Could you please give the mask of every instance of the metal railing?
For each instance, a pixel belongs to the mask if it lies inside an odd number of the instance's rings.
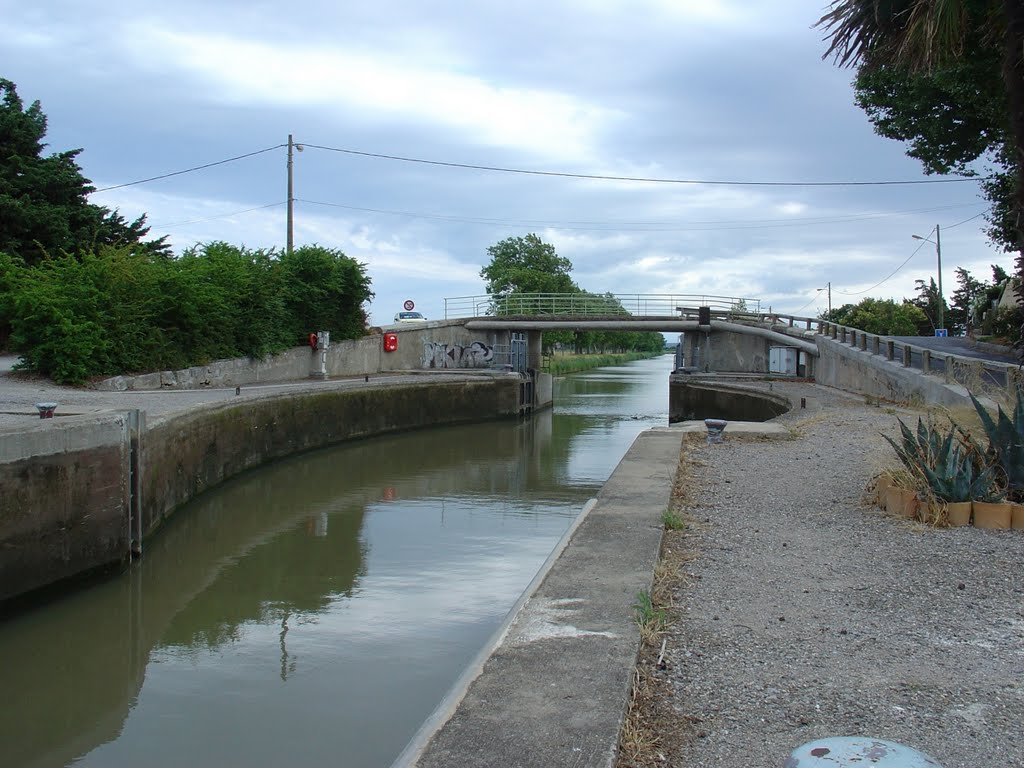
[[[605,316],[624,315],[648,317],[679,317],[678,308],[685,306],[707,306],[718,312],[760,312],[761,299],[708,295],[684,294],[610,294],[602,295],[586,293],[512,293],[514,294],[455,297],[444,299],[446,319],[514,315]]]

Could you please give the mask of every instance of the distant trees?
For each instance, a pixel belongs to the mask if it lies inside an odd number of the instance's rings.
[[[909,302],[896,302],[890,299],[883,300],[871,298],[866,298],[857,304],[847,304],[822,315],[823,319],[878,335],[908,336],[919,335],[919,326],[923,323],[927,323],[928,319],[920,308]]]
[[[629,314],[612,294],[594,294],[581,289],[571,278],[572,263],[569,259],[558,255],[553,245],[546,243],[535,234],[531,233],[523,237],[509,237],[487,248],[491,261],[482,268],[480,274],[486,281],[486,292],[493,296],[492,303],[498,312],[540,311],[540,305],[530,300],[536,298],[519,294],[558,294],[564,298],[545,305],[544,311],[554,314],[571,312],[573,308],[586,305],[589,313],[606,315]],[[558,345],[572,347],[578,352],[640,351],[655,352],[664,349],[664,338],[660,333],[611,331],[574,333],[562,331],[544,333],[543,342],[546,352]]]

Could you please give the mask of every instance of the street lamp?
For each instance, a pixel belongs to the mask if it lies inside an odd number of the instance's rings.
[[[926,237],[916,235],[912,235],[912,238],[928,242],[933,242],[936,246],[938,281],[937,285],[938,291],[937,329],[944,329],[944,323],[943,308],[944,304],[942,284],[942,277],[940,227],[937,223],[934,230],[935,240],[933,241]]]
[[[831,296],[831,285],[830,280],[827,284],[826,288],[821,288],[815,289],[819,292],[827,290],[828,310],[830,320],[831,318],[832,307]]]

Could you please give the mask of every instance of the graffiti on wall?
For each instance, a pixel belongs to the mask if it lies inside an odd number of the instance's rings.
[[[467,346],[437,342],[425,342],[423,348],[423,367],[433,369],[480,368],[488,367],[492,361],[494,356],[493,347],[482,342],[476,341]]]

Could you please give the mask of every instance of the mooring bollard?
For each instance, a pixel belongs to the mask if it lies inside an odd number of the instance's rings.
[[[784,768],[837,768],[869,765],[873,768],[941,768],[940,764],[928,756],[914,749],[897,743],[864,737],[834,737],[816,740],[803,745],[793,751],[784,764]]]
[[[728,423],[726,420],[716,419],[704,419],[708,434],[707,444],[720,443],[723,441],[723,433]]]
[[[58,403],[54,402],[44,402],[42,403],[36,403],[35,406],[38,410],[40,419],[48,419],[53,417],[54,412],[58,406]]]

